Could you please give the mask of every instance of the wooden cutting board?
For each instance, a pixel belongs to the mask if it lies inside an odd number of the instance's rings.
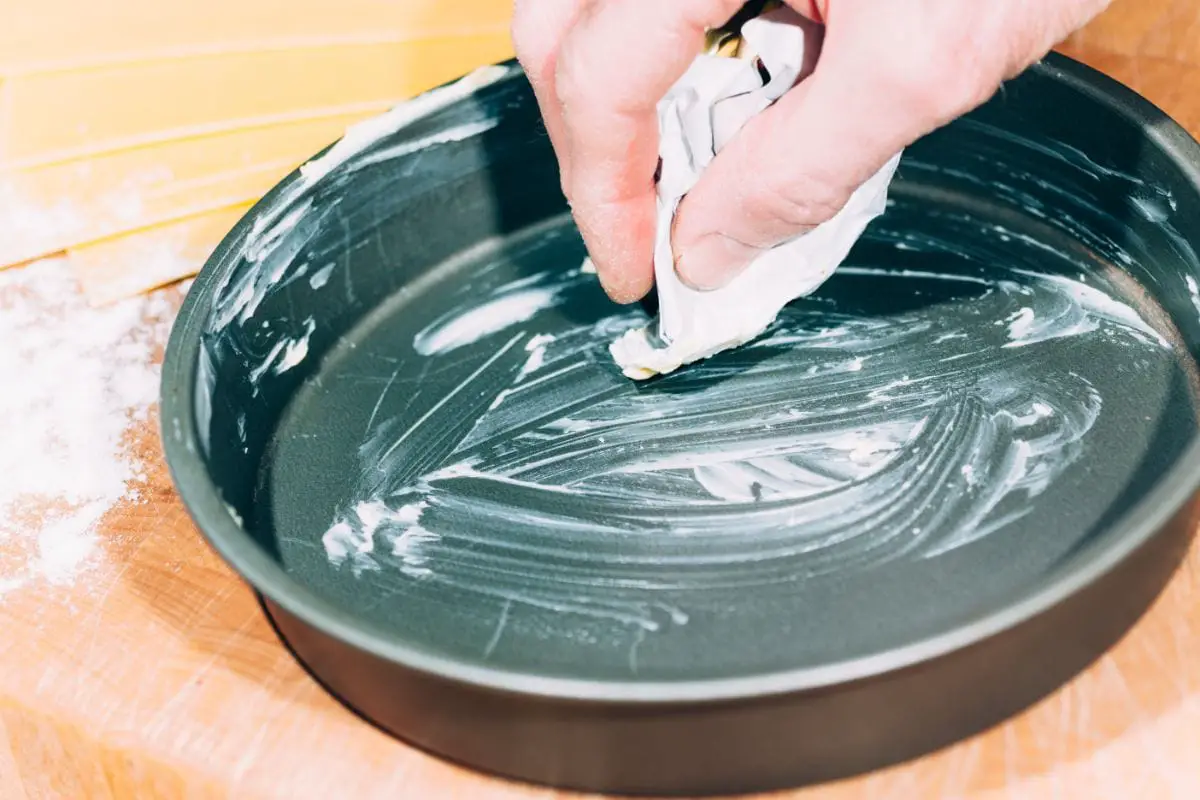
[[[266,622],[252,593],[208,550],[173,493],[152,419],[132,431],[136,449],[147,465],[142,502],[113,508],[102,524],[100,553],[91,567],[66,586],[32,582],[0,600],[0,798],[382,798],[546,799],[560,794],[489,779],[438,761],[381,734],[330,699],[287,654]],[[865,800],[871,798],[1195,798],[1200,795],[1200,552],[1197,548],[1150,613],[1115,649],[1061,691],[1005,725],[925,759],[840,784],[778,795],[791,799]],[[1133,86],[1200,135],[1200,3],[1195,0],[1125,0],[1062,48]]]

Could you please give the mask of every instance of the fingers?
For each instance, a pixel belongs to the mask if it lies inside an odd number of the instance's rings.
[[[647,293],[653,282],[653,255],[656,206],[654,180],[658,159],[657,104],[700,52],[706,29],[720,26],[740,8],[742,0],[597,0],[589,5],[565,38],[558,59],[555,81],[563,122],[563,136],[570,167],[564,188],[605,290],[618,302],[633,302]]]
[[[841,209],[853,191],[905,146],[988,100],[1003,80],[1020,72],[1109,5],[1109,0],[1030,0],[963,11],[959,4],[923,2],[924,15],[892,15],[886,27],[858,11],[879,10],[847,3],[830,11],[828,0],[796,0],[797,11],[828,21],[825,45],[815,73],[747,125],[713,161],[680,206],[672,236],[677,271],[683,281],[700,289],[718,288],[740,273],[759,253],[827,221]]]
[[[681,205],[672,239],[681,280],[700,289],[718,288],[740,273],[759,253],[830,219],[841,209],[854,190],[881,168],[896,152],[988,97],[1000,83],[999,59],[977,57],[970,40],[942,34],[938,28],[952,24],[931,18],[890,20],[889,32],[868,28],[872,20],[844,13],[830,22],[816,71],[769,109],[751,120],[711,164]],[[928,3],[945,11],[948,18],[953,7]]]
[[[902,147],[987,99],[1003,79],[1019,72],[1108,5],[1110,0],[1020,0],[983,7],[920,1],[903,13],[884,13],[889,25],[879,22],[880,7],[867,3],[787,0],[800,13],[830,26],[817,72],[748,125],[711,164],[681,206],[672,236],[680,276],[700,288],[716,288],[743,269],[758,253],[831,218],[852,192]],[[707,29],[719,26],[740,9],[743,0],[516,0],[512,34],[519,58],[530,78],[561,166],[563,188],[606,291],[620,303],[641,298],[652,285],[656,203],[653,179],[658,159],[657,103],[698,54]]]
[[[857,71],[822,58],[815,73],[771,107],[750,121],[712,162],[679,208],[673,239],[677,273],[685,283],[701,289],[719,288],[742,271],[760,253],[833,217],[855,189],[904,146],[929,128],[923,114],[889,100],[856,80]]]

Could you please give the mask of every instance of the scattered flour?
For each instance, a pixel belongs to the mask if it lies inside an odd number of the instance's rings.
[[[55,259],[0,272],[0,594],[38,580],[67,585],[96,562],[97,524],[118,501],[136,501],[142,467],[130,450],[127,436],[132,422],[145,419],[158,394],[158,352],[175,307],[162,292],[99,308],[90,307],[80,293],[67,262]]]
[[[0,180],[0,264],[18,263],[45,251],[58,249],[54,244],[54,239],[65,231],[74,231],[82,228],[85,218],[77,204],[66,198],[49,205],[32,203],[12,180]]]

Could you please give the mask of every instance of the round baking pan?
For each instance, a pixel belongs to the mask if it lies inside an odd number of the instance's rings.
[[[280,184],[235,227],[198,277],[171,336],[164,373],[162,416],[167,459],[182,497],[205,537],[260,594],[283,639],[331,693],[383,728],[431,752],[493,773],[560,787],[633,794],[718,794],[800,785],[857,773],[925,753],[991,726],[1054,690],[1118,640],[1153,600],[1185,554],[1194,525],[1199,467],[1196,354],[1200,345],[1200,146],[1134,92],[1057,55],[1012,82],[988,105],[917,143],[905,154],[885,213],[816,296],[794,303],[759,341],[648,383],[624,379],[605,348],[653,309],[612,305],[580,265],[585,254],[559,190],[557,169],[526,78],[510,63],[423,96],[348,136]]]

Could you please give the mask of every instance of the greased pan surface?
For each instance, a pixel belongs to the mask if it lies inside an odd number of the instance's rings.
[[[230,234],[198,278],[171,338],[164,377],[163,422],[167,456],[181,495],[207,539],[261,594],[283,637],[327,688],[374,722],[423,748],[481,769],[556,786],[627,793],[680,794],[739,792],[816,782],[907,759],[992,725],[1053,690],[1115,642],[1157,594],[1188,547],[1199,475],[1196,353],[1200,347],[1200,146],[1144,100],[1093,71],[1056,55],[1011,84],[990,104],[911,147],[893,185],[889,207],[825,288],[794,304],[760,341],[644,385],[623,378],[605,350],[619,332],[648,320],[645,309],[613,306],[579,266],[585,254],[559,191],[556,166],[525,79],[512,64],[425,96],[348,137],[274,190]]]

